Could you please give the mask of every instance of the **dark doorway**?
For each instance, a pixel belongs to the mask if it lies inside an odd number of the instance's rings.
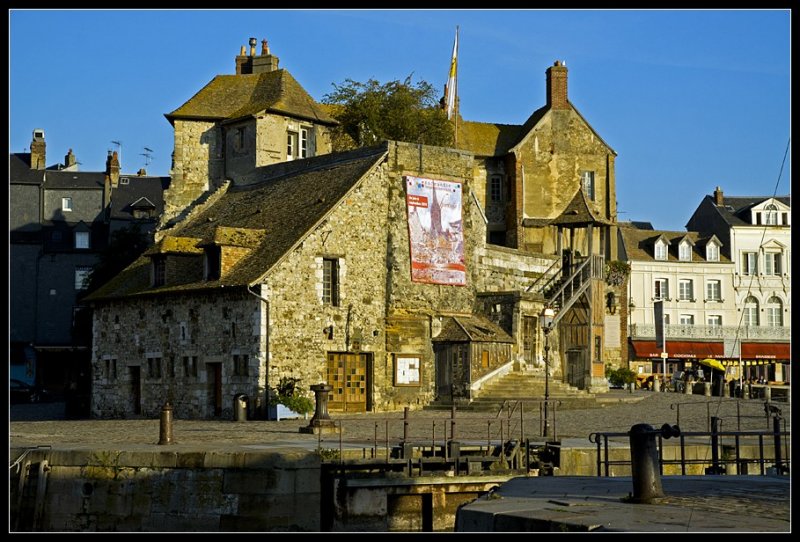
[[[130,380],[130,389],[132,402],[133,412],[136,416],[141,414],[141,370],[140,366],[129,366]]]
[[[207,363],[207,369],[209,386],[209,396],[212,400],[211,407],[214,417],[222,417],[222,363],[216,362],[214,363]]]

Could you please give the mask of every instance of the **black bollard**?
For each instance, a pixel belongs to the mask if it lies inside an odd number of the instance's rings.
[[[649,424],[638,424],[631,427],[629,433],[631,460],[631,468],[633,487],[632,502],[650,504],[656,499],[664,496],[660,477],[658,454],[656,443],[656,431]]]
[[[720,474],[726,474],[726,466],[720,465],[719,454],[719,435],[721,419],[717,417],[710,417],[711,423],[711,442],[712,466],[705,469],[705,474],[709,475]]]
[[[173,444],[173,409],[168,400],[162,407],[160,419],[160,436],[158,444],[163,445]]]

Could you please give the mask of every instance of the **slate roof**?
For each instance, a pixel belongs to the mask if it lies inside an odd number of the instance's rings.
[[[442,322],[442,331],[433,339],[433,342],[490,342],[513,343],[514,339],[509,335],[500,327],[483,316],[477,315],[470,316],[451,316],[443,317]]]
[[[555,218],[550,222],[552,225],[571,226],[584,226],[590,224],[599,224],[610,225],[612,222],[598,215],[587,201],[583,190],[579,188],[573,198],[560,215]]]
[[[30,153],[10,153],[9,158],[9,179],[11,184],[42,184],[44,177],[44,170],[30,169]]]
[[[668,253],[666,262],[692,263],[706,262],[706,256],[705,252],[708,241],[714,236],[697,232],[653,230],[645,230],[620,224],[619,230],[622,236],[624,246],[628,259],[632,261],[665,261],[663,260],[655,260],[654,253],[654,244],[657,239],[662,236],[669,242]],[[691,262],[683,262],[678,259],[678,248],[680,241],[685,237],[694,243]],[[707,262],[711,264],[731,262],[720,249],[719,262]]]
[[[724,196],[722,206],[716,206],[714,197],[706,194],[705,198],[709,200],[712,205],[716,207],[723,219],[731,226],[753,226],[750,220],[750,210],[755,206],[773,197],[771,196]],[[791,206],[791,198],[788,196],[776,196],[775,199],[788,206]]]
[[[128,296],[190,291],[232,286],[246,286],[257,282],[312,230],[358,183],[364,176],[386,156],[387,144],[319,156],[288,164],[282,163],[255,169],[259,180],[245,186],[232,186],[214,203],[173,228],[150,252],[160,252],[164,243],[176,243],[168,238],[189,238],[198,240],[191,246],[196,246],[230,232],[218,227],[254,230],[262,230],[260,242],[256,243],[248,236],[248,243],[253,249],[236,264],[232,270],[219,280],[194,282],[155,288],[150,287],[149,267],[150,259],[145,254],[121,273],[86,299],[93,300]]]
[[[115,220],[134,220],[133,211],[135,205],[143,197],[155,206],[154,215],[160,215],[164,208],[163,192],[169,187],[171,181],[170,177],[126,175],[120,175],[129,179],[128,184],[120,184],[111,191],[111,210],[110,219]]]
[[[105,172],[58,171],[47,170],[45,176],[45,189],[96,189],[103,190],[104,186]]]
[[[229,75],[218,75],[189,100],[177,109],[165,115],[173,125],[175,119],[199,119],[218,120],[235,119],[267,111],[301,118],[324,124],[334,125],[338,122],[330,116],[300,85],[285,69],[257,74]]]

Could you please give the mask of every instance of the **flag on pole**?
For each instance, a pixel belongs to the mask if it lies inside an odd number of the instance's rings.
[[[448,119],[452,119],[455,112],[457,88],[457,63],[458,41],[458,26],[457,26],[449,74],[448,80],[445,89],[445,106]]]

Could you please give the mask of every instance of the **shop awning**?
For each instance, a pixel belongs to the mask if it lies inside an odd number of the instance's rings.
[[[724,346],[722,342],[680,341],[672,341],[666,340],[666,349],[669,358],[688,359],[719,358],[724,358]],[[655,341],[631,341],[636,357],[641,358],[659,358],[661,353],[661,349],[656,347]]]
[[[790,347],[789,343],[750,343],[742,342],[741,347],[741,358],[751,360],[790,360]]]

